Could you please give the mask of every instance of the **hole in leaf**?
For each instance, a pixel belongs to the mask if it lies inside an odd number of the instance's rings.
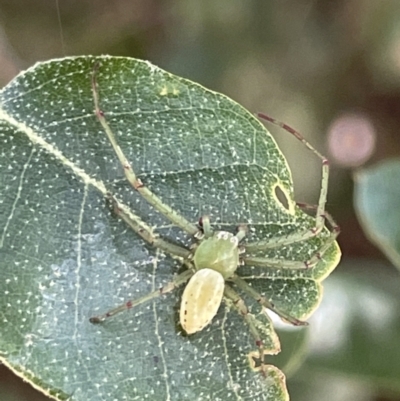
[[[289,201],[284,191],[280,185],[278,183],[275,187],[274,192],[275,190],[275,197],[286,210],[289,210]]]
[[[273,186],[273,190],[272,194],[276,201],[279,206],[284,210],[290,214],[293,215],[295,214],[295,203],[292,199],[291,194],[280,182],[278,182]]]

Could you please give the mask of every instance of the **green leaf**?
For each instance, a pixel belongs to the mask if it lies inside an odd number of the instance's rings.
[[[284,376],[277,368],[269,367],[270,374],[265,378],[255,368],[251,359],[257,349],[243,318],[227,304],[221,308],[209,327],[191,336],[184,336],[177,321],[181,289],[116,316],[100,325],[89,324],[89,318],[129,299],[140,297],[170,281],[182,267],[180,262],[150,246],[110,211],[105,195],[109,191],[166,240],[189,246],[194,240],[174,226],[144,201],[125,180],[123,170],[94,113],[91,79],[95,62],[100,61],[97,77],[101,107],[125,154],[141,180],[168,205],[195,224],[201,215],[210,214],[214,227],[235,231],[239,223],[250,224],[246,242],[301,232],[313,227],[314,219],[295,207],[290,171],[275,142],[258,120],[232,100],[138,60],[106,57],[79,57],[40,63],[18,76],[0,94],[1,188],[0,285],[0,356],[5,363],[22,376],[56,398],[74,401],[121,400],[232,400],[287,400]],[[340,252],[335,242],[316,267],[307,271],[241,267],[239,273],[283,310],[299,318],[309,316],[320,302],[321,282],[338,264]],[[263,252],[261,256],[304,261],[316,252],[329,235],[326,229],[314,239]],[[276,335],[268,319],[260,320],[269,352],[277,352]],[[279,202],[275,193],[277,185],[287,194],[288,209]],[[255,317],[259,312],[258,303],[245,298]]]
[[[355,177],[355,195],[354,200],[355,208],[362,226],[364,230],[372,242],[376,244],[386,255],[390,259],[392,263],[400,269],[400,184],[400,160],[394,159],[370,168],[359,171]]]

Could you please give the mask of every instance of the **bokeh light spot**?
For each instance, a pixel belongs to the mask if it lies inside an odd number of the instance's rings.
[[[373,153],[375,148],[376,136],[375,128],[370,120],[366,115],[360,114],[342,114],[333,121],[328,130],[328,145],[330,154],[333,160],[338,164],[344,167],[356,167],[361,165],[367,161]]]

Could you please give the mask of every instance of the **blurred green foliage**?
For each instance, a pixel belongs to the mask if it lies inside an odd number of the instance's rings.
[[[355,208],[364,229],[370,239],[379,247],[398,269],[400,269],[400,159],[393,159],[357,172],[355,178]]]

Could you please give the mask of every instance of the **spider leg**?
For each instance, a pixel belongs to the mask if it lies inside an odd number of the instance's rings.
[[[330,226],[330,235],[323,244],[318,250],[308,261],[304,262],[307,267],[311,267],[317,264],[321,259],[323,255],[331,246],[333,244],[340,233],[340,228],[334,220],[330,213],[326,211],[324,213],[324,217]],[[318,205],[310,205],[303,203],[296,203],[299,207],[305,210],[310,210],[314,211],[318,209]]]
[[[213,231],[211,227],[210,221],[210,217],[207,215],[201,217],[201,225],[204,233],[204,237],[206,238],[210,238],[213,234]]]
[[[242,264],[264,267],[268,267],[290,269],[308,269],[316,265],[322,258],[325,252],[332,246],[340,232],[340,228],[329,213],[325,211],[324,217],[330,226],[330,235],[323,244],[308,260],[300,262],[301,261],[290,261],[273,259],[258,257],[245,256],[241,258]],[[305,210],[310,210],[314,211],[318,209],[316,205],[310,205],[302,203],[296,203],[299,207]],[[248,250],[247,244],[245,247]]]
[[[170,243],[158,237],[158,235],[154,234],[149,226],[142,221],[139,217],[134,214],[125,206],[119,203],[113,195],[109,194],[109,199],[111,200],[115,213],[123,220],[139,235],[152,246],[159,248],[164,251],[173,256],[185,259],[186,260],[191,258],[191,252],[187,249],[178,245]]]
[[[190,279],[193,274],[193,270],[187,270],[175,277],[175,279],[165,285],[157,290],[149,293],[142,297],[133,300],[129,300],[123,304],[115,308],[114,308],[103,314],[92,317],[89,320],[90,322],[95,324],[103,322],[106,319],[119,313],[149,301],[162,295],[173,291],[177,287],[185,283]]]
[[[115,136],[105,117],[104,112],[100,109],[99,100],[99,94],[97,86],[96,75],[99,65],[100,64],[96,63],[93,70],[92,79],[92,88],[95,111],[96,116],[103,128],[108,138],[111,143],[116,154],[123,168],[126,178],[134,189],[150,204],[173,223],[191,235],[195,235],[199,233],[199,229],[179,214],[166,204],[155,194],[148,188],[147,188],[136,175],[129,162],[126,158],[122,150],[118,144]]]
[[[316,212],[315,225],[311,228],[299,233],[294,233],[284,236],[274,238],[264,241],[259,241],[247,244],[246,247],[248,250],[255,251],[281,246],[289,245],[297,242],[304,241],[317,235],[321,232],[325,225],[326,214],[325,209],[327,198],[329,175],[329,160],[319,152],[296,130],[286,124],[281,122],[262,113],[258,113],[257,116],[261,119],[272,123],[282,128],[291,134],[301,142],[322,161],[322,169],[321,188]]]
[[[277,314],[283,320],[292,324],[296,326],[303,326],[308,325],[308,323],[300,320],[291,316],[285,312],[274,306],[274,304],[264,297],[250,286],[247,282],[238,276],[234,275],[229,279],[238,287],[254,299],[263,307],[269,309]]]
[[[150,227],[142,221],[139,217],[134,214],[126,207],[118,202],[115,197],[109,194],[109,198],[112,203],[115,213],[123,220],[138,234],[146,241],[150,244],[164,251],[172,256],[181,260],[186,264],[189,269],[177,276],[176,278],[159,289],[155,291],[151,292],[144,296],[134,300],[129,300],[123,304],[117,307],[112,309],[105,313],[97,316],[92,317],[89,319],[91,323],[100,323],[109,317],[160,296],[173,290],[178,286],[184,284],[193,274],[193,270],[189,260],[191,256],[191,252],[185,248],[175,244],[170,243],[154,235]]]
[[[285,260],[269,258],[259,257],[245,256],[241,258],[242,264],[246,265],[262,267],[268,267],[280,269],[291,269],[295,270],[300,269],[307,269],[313,267],[319,260],[315,261],[312,258],[311,262],[314,264],[310,264],[310,261],[302,262],[298,261]]]
[[[225,285],[224,296],[231,301],[233,306],[237,311],[244,319],[247,324],[252,335],[255,341],[255,343],[258,349],[258,353],[261,364],[260,369],[264,372],[264,357],[265,353],[264,346],[259,330],[257,329],[256,320],[254,315],[250,314],[246,305],[244,301],[236,291],[232,289],[229,285]]]
[[[248,229],[247,225],[242,225],[244,224],[240,225],[239,224],[236,235],[235,235],[238,240],[238,244],[239,243],[246,237],[248,230]]]

